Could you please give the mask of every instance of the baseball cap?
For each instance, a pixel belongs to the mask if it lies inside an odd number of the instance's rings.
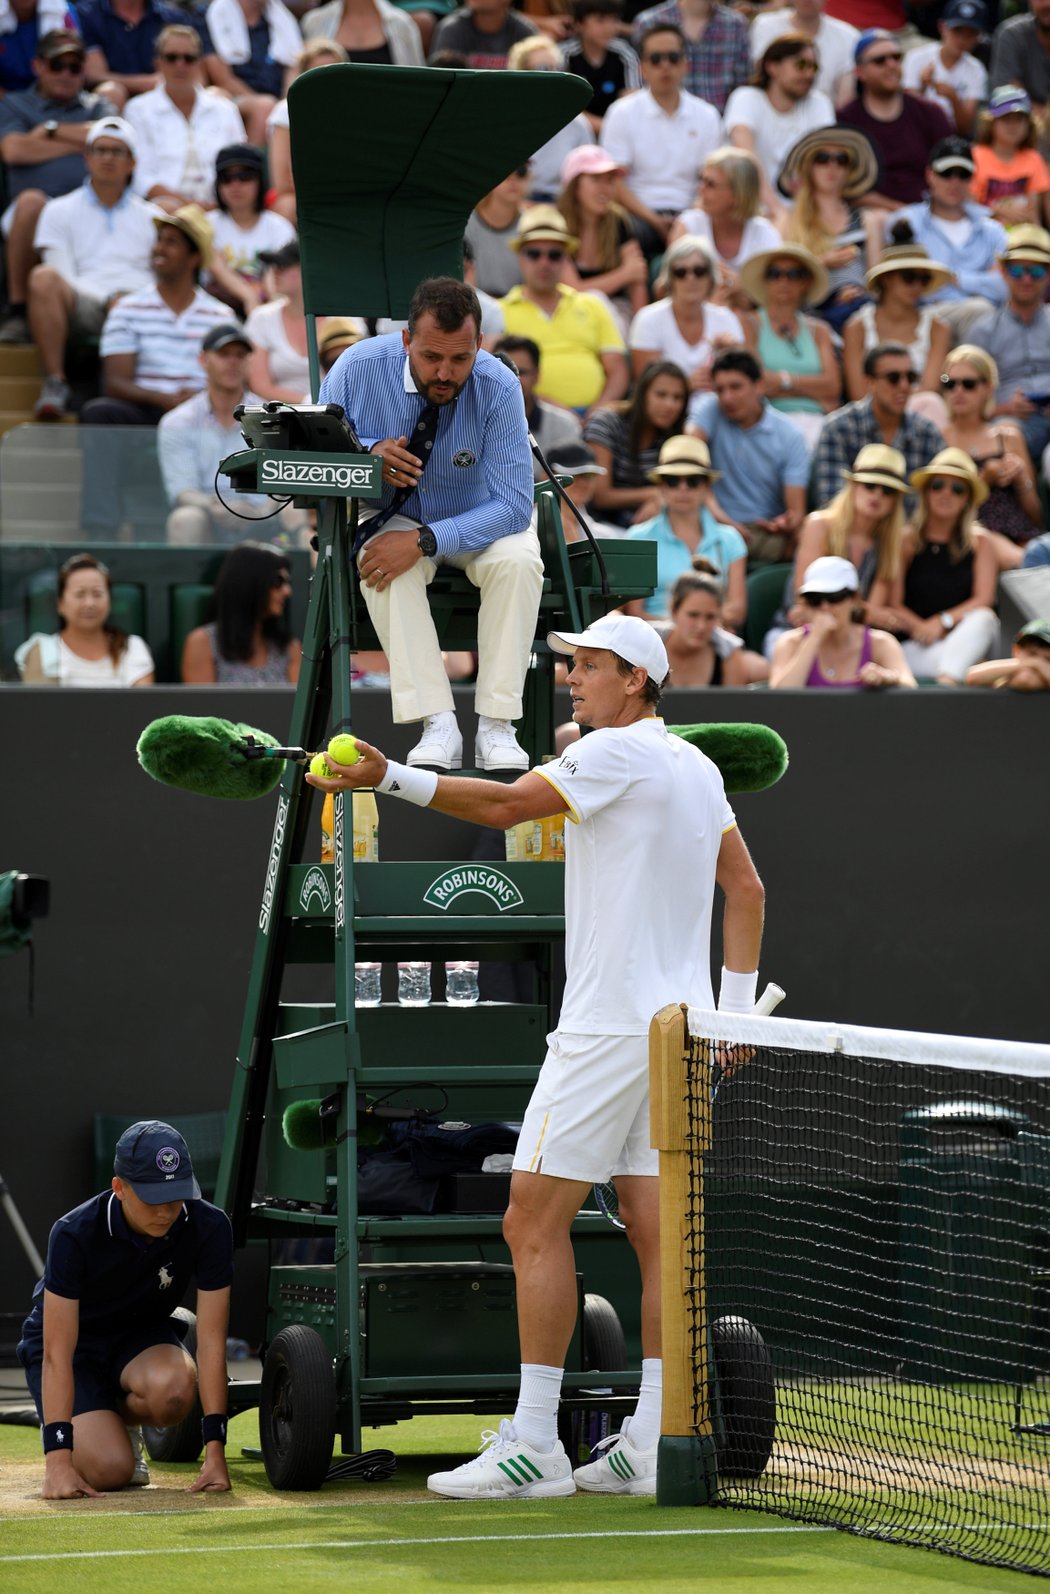
[[[1036,618],[1027,622],[1017,634],[1015,641],[1034,640],[1050,648],[1050,619],[1040,619]]]
[[[988,113],[993,119],[1011,114],[1032,115],[1032,101],[1024,89],[1012,84],[1007,84],[995,89],[990,96],[987,105]]]
[[[157,1205],[172,1201],[201,1199],[201,1191],[193,1172],[189,1150],[182,1135],[169,1124],[157,1120],[137,1122],[124,1131],[117,1144],[114,1160],[114,1174],[129,1183],[137,1196],[147,1204]]]
[[[114,116],[104,118],[91,124],[85,142],[86,147],[91,148],[101,137],[108,137],[123,143],[134,158],[137,152],[135,131],[131,124],[122,118]]]
[[[661,685],[668,674],[669,666],[665,646],[655,629],[648,622],[637,617],[620,615],[608,615],[597,621],[581,633],[548,632],[546,640],[551,651],[569,656],[579,648],[586,647],[610,651],[634,666],[645,670],[649,678]]]
[[[566,156],[561,168],[561,184],[563,188],[580,175],[601,175],[613,173],[623,175],[626,169],[610,157],[606,150],[597,145],[590,144],[577,147]]]
[[[284,269],[300,264],[301,258],[299,239],[291,239],[277,249],[268,251],[259,251],[258,258],[262,264],[279,270]]]
[[[204,353],[223,349],[233,343],[239,344],[251,352],[254,348],[254,344],[242,326],[236,322],[230,321],[213,326],[204,336],[201,347]]]
[[[930,151],[928,162],[930,169],[938,173],[959,168],[967,168],[972,174],[976,169],[969,140],[959,135],[950,135],[934,143]]]
[[[798,589],[798,596],[810,594],[828,594],[858,590],[859,582],[857,570],[850,560],[839,556],[820,556],[808,566]]]
[[[898,36],[889,30],[875,27],[864,30],[857,39],[854,48],[854,64],[860,64],[863,56],[875,43],[888,42],[899,48]]]
[[[60,56],[74,54],[83,59],[86,53],[83,39],[78,33],[70,29],[56,28],[44,33],[38,41],[35,53],[39,59],[50,61]]]
[[[573,441],[564,443],[551,450],[550,464],[555,474],[575,477],[589,475],[607,475],[605,468],[599,464],[593,451],[583,442]]]
[[[215,162],[217,174],[230,167],[241,166],[249,167],[262,173],[264,164],[262,153],[257,147],[246,143],[238,143],[225,146],[219,150]]]
[[[968,27],[980,32],[985,31],[986,19],[984,7],[978,0],[950,0],[939,19],[948,27]]]

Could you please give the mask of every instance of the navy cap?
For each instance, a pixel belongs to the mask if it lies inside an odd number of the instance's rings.
[[[968,27],[980,32],[984,32],[986,24],[985,6],[978,0],[949,0],[940,19],[948,27]]]
[[[194,1175],[189,1150],[182,1135],[170,1125],[160,1121],[140,1121],[124,1131],[117,1144],[114,1161],[114,1174],[129,1183],[137,1196],[147,1204],[157,1205],[172,1201],[201,1199],[201,1191]]]

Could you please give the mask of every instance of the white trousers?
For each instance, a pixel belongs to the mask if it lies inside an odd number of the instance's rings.
[[[480,593],[478,621],[478,671],[475,695],[476,712],[500,720],[514,720],[522,715],[524,682],[533,645],[544,574],[537,533],[532,528],[497,539],[481,550],[444,556],[439,561],[423,557],[381,591],[362,583],[361,591],[390,667],[392,716],[395,723],[410,722],[453,709],[454,702],[427,597],[427,588],[443,562],[462,570]],[[396,515],[375,536],[417,526],[418,522]]]
[[[926,645],[908,639],[902,645],[907,662],[916,678],[935,678],[946,675],[959,682],[964,681],[968,667],[990,657],[999,637],[999,621],[991,609],[980,608],[970,612],[962,618],[948,635],[938,642]]]

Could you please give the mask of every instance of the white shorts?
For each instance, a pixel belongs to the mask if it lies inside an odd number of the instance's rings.
[[[649,1110],[649,1051],[647,1035],[576,1035],[555,1031],[547,1037],[548,1051],[519,1133],[513,1169],[591,1183],[602,1182],[618,1175],[658,1176],[658,1154],[650,1145]]]

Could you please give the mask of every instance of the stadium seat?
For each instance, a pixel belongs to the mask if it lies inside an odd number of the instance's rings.
[[[761,653],[763,640],[783,600],[785,584],[793,569],[792,562],[783,562],[771,565],[760,566],[749,573],[747,580],[747,614],[743,631],[744,642],[747,647]]]

